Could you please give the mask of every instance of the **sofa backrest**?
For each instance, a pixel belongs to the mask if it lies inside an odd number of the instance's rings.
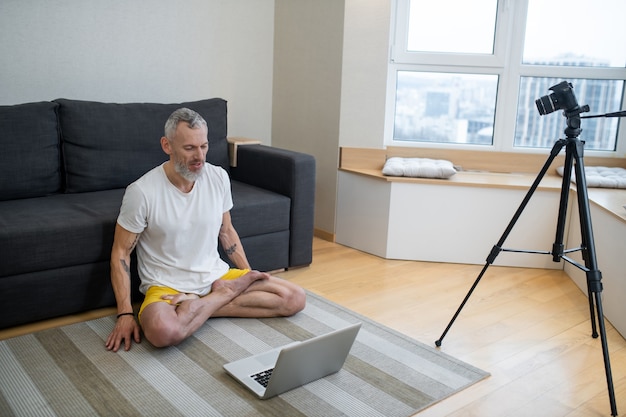
[[[65,191],[70,193],[94,191],[125,187],[149,170],[170,158],[161,150],[160,139],[164,134],[164,125],[171,112],[181,107],[187,107],[198,112],[207,121],[209,133],[209,151],[206,160],[227,170],[229,166],[227,138],[227,118],[226,101],[216,98],[199,101],[173,104],[139,103],[118,104],[62,99],[54,100],[59,106],[59,122],[62,140],[65,181]]]
[[[59,134],[57,124],[57,104],[49,102],[41,102],[7,106],[0,106],[0,143],[1,147],[0,156],[0,200],[8,200],[43,196],[59,192],[61,188],[61,152],[59,144]]]

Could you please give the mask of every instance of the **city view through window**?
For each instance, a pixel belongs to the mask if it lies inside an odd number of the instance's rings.
[[[549,88],[564,80],[571,82],[579,104],[591,107],[588,115],[609,113],[622,110],[625,78],[622,70],[626,65],[626,49],[615,40],[626,38],[626,28],[621,21],[626,13],[626,2],[619,0],[599,0],[591,4],[581,0],[528,0],[526,27],[512,25],[524,42],[521,55],[511,56],[502,69],[495,71],[487,66],[481,71],[481,64],[474,65],[472,71],[460,72],[458,66],[438,67],[436,72],[426,70],[434,53],[457,56],[459,62],[464,63],[470,54],[491,54],[500,35],[504,39],[506,32],[497,27],[497,0],[476,0],[469,8],[464,0],[442,0],[435,6],[424,0],[398,0],[410,2],[406,45],[408,50],[415,53],[418,70],[405,65],[395,70],[395,99],[393,139],[397,141],[430,142],[481,145],[493,145],[497,112],[511,112],[515,126],[513,147],[551,147],[556,140],[563,137],[566,121],[561,111],[540,117],[534,100],[552,93]],[[615,151],[620,118],[594,118],[583,120],[581,137],[587,149]],[[463,20],[463,37],[457,32],[444,41],[425,34],[443,33],[438,25],[457,21],[451,15],[453,10],[460,10],[458,18]],[[517,90],[517,102],[498,103],[497,99],[503,78]],[[576,29],[576,37],[568,29],[585,16],[583,29]],[[514,78],[505,68],[512,65],[520,75]],[[472,23],[479,29],[473,39]],[[567,77],[559,78],[559,72],[566,70]],[[491,33],[491,37],[485,35],[485,26]],[[420,56],[427,53],[425,61],[420,61]],[[515,39],[515,34],[507,39]]]

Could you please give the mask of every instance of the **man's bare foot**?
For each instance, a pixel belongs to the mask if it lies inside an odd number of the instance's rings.
[[[187,300],[195,300],[200,298],[197,294],[185,293],[180,293],[176,294],[168,294],[161,296],[161,299],[169,301],[171,305],[177,305]]]
[[[211,292],[217,292],[221,291],[232,292],[232,299],[245,291],[250,285],[256,281],[269,279],[270,275],[266,273],[252,270],[238,278],[230,280],[219,279],[212,284]]]

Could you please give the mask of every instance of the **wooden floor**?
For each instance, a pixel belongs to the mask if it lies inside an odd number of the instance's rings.
[[[519,416],[574,417],[607,416],[611,414],[600,339],[592,339],[587,298],[563,272],[552,270],[509,268],[491,266],[443,342],[441,350],[491,373],[489,378],[419,413],[419,417],[466,416],[490,417]],[[386,260],[316,238],[312,265],[275,274],[427,344],[434,345],[477,276],[482,266]],[[618,411],[626,416],[626,341],[607,321],[607,336]],[[111,308],[23,327],[0,331],[0,339],[45,328],[115,313]]]

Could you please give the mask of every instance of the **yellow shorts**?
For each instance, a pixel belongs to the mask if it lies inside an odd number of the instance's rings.
[[[165,302],[170,303],[170,301],[160,298],[165,295],[173,295],[178,294],[181,292],[168,287],[158,286],[153,286],[148,288],[138,314],[139,321],[141,322],[141,316],[144,309],[149,305],[155,302]],[[226,280],[231,280],[236,279],[251,271],[248,269],[241,269],[231,268],[219,279]]]

